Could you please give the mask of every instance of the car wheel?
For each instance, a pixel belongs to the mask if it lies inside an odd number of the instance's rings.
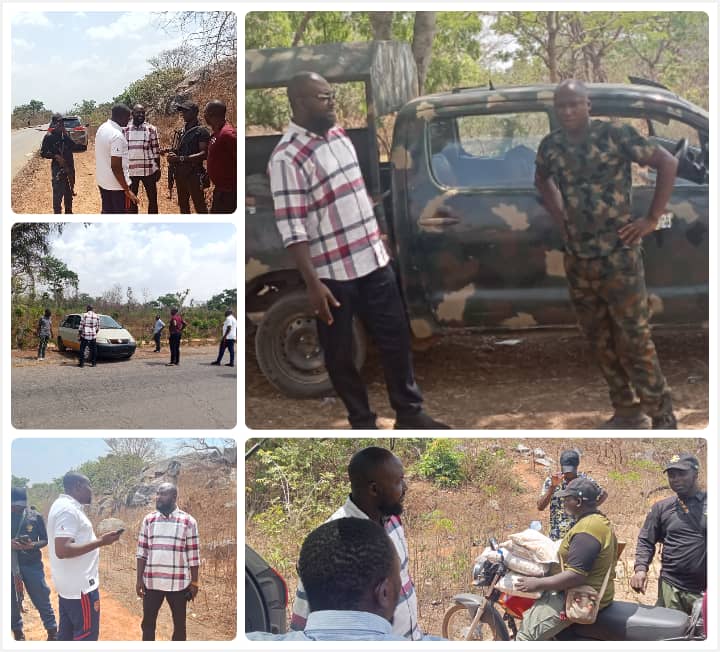
[[[64,352],[66,351],[66,347],[61,337],[59,335],[57,338],[57,347],[60,352]]]
[[[255,341],[256,356],[260,369],[268,380],[283,393],[292,398],[313,398],[325,396],[333,392],[333,388],[324,361],[317,334],[316,323],[304,289],[290,293],[276,300],[266,312],[256,332]],[[367,351],[365,331],[359,321],[355,320],[353,324],[353,358],[358,371],[363,366]]]

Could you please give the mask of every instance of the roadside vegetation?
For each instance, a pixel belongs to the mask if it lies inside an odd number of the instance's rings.
[[[349,492],[346,465],[354,452],[370,444],[390,448],[404,463],[408,488],[403,519],[410,548],[411,571],[419,597],[421,626],[432,633],[439,633],[444,611],[451,605],[453,594],[471,591],[471,566],[491,535],[499,540],[527,527],[531,520],[540,520],[547,533],[548,512],[538,512],[535,504],[545,477],[557,468],[560,451],[576,446],[582,454],[580,468],[608,490],[609,498],[601,509],[612,521],[619,540],[628,544],[619,562],[616,583],[616,598],[654,605],[657,565],[650,570],[651,583],[645,596],[633,593],[629,586],[638,532],[652,503],[670,494],[662,466],[675,452],[692,451],[701,461],[701,486],[705,486],[706,441],[702,439],[421,439],[266,439],[258,452],[246,462],[246,539],[287,581],[292,602],[297,581],[295,566],[300,546],[306,535],[330,516],[344,502]],[[548,467],[531,455],[516,452],[518,444],[543,451],[552,461]]]

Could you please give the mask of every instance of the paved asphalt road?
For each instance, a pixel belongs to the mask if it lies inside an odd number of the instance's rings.
[[[47,124],[40,128],[36,127],[24,128],[12,131],[11,140],[11,173],[12,179],[27,162],[34,152],[40,148],[44,136],[47,132]]]
[[[237,368],[209,365],[217,351],[216,347],[181,348],[181,365],[176,367],[165,367],[169,357],[166,349],[155,357],[150,356],[114,361],[99,360],[95,368],[88,365],[81,369],[72,354],[54,354],[42,363],[29,357],[14,361],[11,378],[12,390],[11,403],[12,423],[16,428],[81,429],[93,428],[158,429],[228,429],[235,426],[237,417]]]

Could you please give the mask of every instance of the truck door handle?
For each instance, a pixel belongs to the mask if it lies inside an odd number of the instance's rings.
[[[420,226],[429,227],[439,227],[459,224],[461,221],[460,217],[446,213],[436,213],[431,216],[419,219],[418,223]]]

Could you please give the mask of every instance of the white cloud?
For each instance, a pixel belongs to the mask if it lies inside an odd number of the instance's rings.
[[[226,289],[237,287],[236,231],[229,228],[227,238],[199,246],[195,244],[195,239],[186,234],[173,231],[161,225],[143,224],[108,224],[96,223],[87,228],[80,225],[69,225],[64,232],[53,244],[53,254],[79,275],[79,291],[96,297],[120,284],[124,295],[128,286],[132,288],[136,298],[141,299],[146,288],[152,299],[167,293],[190,288],[189,300],[204,301]]]
[[[142,37],[137,32],[141,31],[149,26],[149,15],[141,13],[125,13],[112,23],[106,26],[94,26],[87,29],[86,34],[91,40],[113,40],[117,39],[138,40]]]
[[[23,12],[14,14],[12,20],[12,25],[15,26],[23,25],[49,27],[51,23],[46,14],[39,12]]]
[[[35,44],[28,41],[22,38],[14,37],[12,40],[13,49],[28,51],[35,48]]]
[[[87,16],[86,12],[82,11],[78,11],[73,14],[74,17],[83,18]]]

